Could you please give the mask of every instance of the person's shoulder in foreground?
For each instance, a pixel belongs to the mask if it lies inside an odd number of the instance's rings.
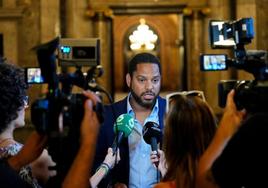
[[[1,188],[31,188],[31,185],[30,185],[24,181],[12,167],[10,167],[7,161],[3,159],[0,159],[0,182]]]
[[[266,180],[268,176],[267,174],[262,172],[268,170],[268,153],[263,150],[267,147],[268,139],[267,135],[268,133],[268,113],[257,113],[247,118],[237,133],[235,134],[226,147],[219,158],[217,158],[213,165],[211,170],[214,178],[217,183],[222,187],[226,187],[233,186],[239,187],[243,186],[248,187],[255,187],[267,185],[267,181]]]

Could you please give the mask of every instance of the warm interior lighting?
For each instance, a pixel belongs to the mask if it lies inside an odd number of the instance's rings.
[[[130,46],[131,50],[152,50],[155,48],[155,44],[158,38],[159,37],[155,34],[154,34],[152,30],[150,30],[148,25],[146,25],[145,19],[140,19],[140,24],[137,28],[129,37],[130,43],[131,43]]]

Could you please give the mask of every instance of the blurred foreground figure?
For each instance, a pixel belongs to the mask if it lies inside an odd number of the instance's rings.
[[[1,123],[0,128],[0,158],[7,158],[16,155],[21,149],[23,145],[15,140],[13,136],[14,130],[17,128],[23,127],[25,124],[25,111],[28,106],[28,96],[26,95],[27,87],[25,80],[24,70],[12,64],[4,62],[0,62],[0,105],[0,119]],[[39,187],[47,182],[49,177],[55,175],[55,171],[49,171],[47,167],[55,165],[51,158],[48,154],[47,150],[44,150],[40,157],[31,163],[24,166],[19,170],[19,174],[23,180],[32,185],[32,187]]]
[[[201,156],[210,143],[216,131],[216,119],[209,105],[206,103],[204,95],[202,91],[193,90],[193,91],[174,92],[166,96],[167,103],[166,108],[167,112],[165,122],[163,146],[163,150],[158,150],[159,156],[152,152],[151,160],[154,164],[159,162],[158,168],[163,178],[161,183],[157,184],[155,188],[195,188],[196,169]]]

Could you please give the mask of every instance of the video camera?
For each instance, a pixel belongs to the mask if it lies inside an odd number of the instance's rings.
[[[39,133],[46,134],[48,135],[48,151],[52,158],[56,162],[56,166],[58,181],[61,182],[65,176],[79,148],[80,126],[84,113],[84,103],[86,99],[83,94],[73,94],[72,89],[73,85],[77,86],[85,90],[90,90],[96,92],[103,92],[109,94],[102,87],[97,84],[96,78],[101,76],[103,72],[102,68],[100,65],[100,40],[96,38],[80,39],[66,39],[57,37],[51,41],[33,48],[36,52],[40,68],[26,68],[26,76],[28,84],[36,83],[34,79],[29,79],[34,76],[38,76],[37,82],[48,84],[48,91],[45,98],[34,101],[31,107],[31,114],[32,122]],[[100,103],[93,107],[97,114],[99,121],[103,122],[103,105]],[[75,66],[77,70],[73,73],[69,73],[65,69],[71,66]],[[61,73],[57,75],[57,60],[62,69]],[[86,73],[81,72],[84,65],[90,67]]]
[[[250,43],[254,36],[253,18],[243,18],[235,21],[228,21],[214,20],[210,21],[209,26],[211,47],[214,49],[220,49],[233,48],[234,52],[234,58],[228,58],[226,54],[202,54],[200,57],[200,69],[204,71],[217,71],[226,70],[230,67],[244,70],[250,73],[254,76],[254,80],[225,80],[218,83],[219,107],[225,107],[227,95],[231,89],[235,89],[235,94],[234,98],[237,108],[240,109],[245,108],[246,110],[254,112],[267,110],[268,100],[267,96],[268,92],[268,66],[267,51],[261,50],[250,50],[246,51],[245,45]]]

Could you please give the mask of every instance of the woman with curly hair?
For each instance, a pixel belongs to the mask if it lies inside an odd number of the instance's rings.
[[[163,178],[161,182],[156,185],[155,188],[195,188],[196,170],[199,159],[212,140],[216,130],[216,119],[211,109],[205,100],[203,92],[194,90],[196,91],[188,91],[172,93],[166,96],[167,102],[166,117],[165,122],[163,142],[163,151],[158,149],[158,154],[152,152],[151,159],[153,163],[159,163],[158,168]]]
[[[21,127],[25,126],[25,110],[28,106],[27,88],[27,84],[25,83],[24,70],[10,63],[3,62],[0,59],[0,125],[0,158],[7,158],[16,154],[21,149],[23,145],[15,140],[13,134],[15,129]],[[32,187],[38,187],[47,181],[50,175],[53,175],[54,172],[50,172],[48,169],[48,165],[53,165],[53,162],[45,149],[41,156],[34,162],[28,166],[22,168],[19,173],[23,180],[32,185]]]

